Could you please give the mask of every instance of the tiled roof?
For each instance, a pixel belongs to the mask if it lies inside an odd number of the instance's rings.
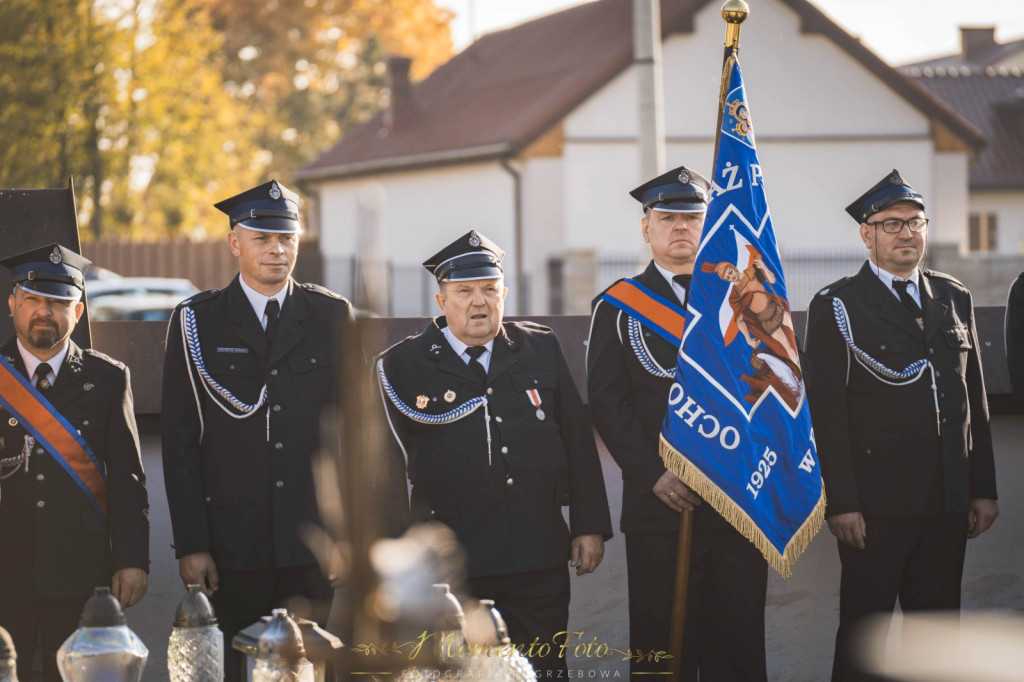
[[[400,168],[512,156],[535,140],[632,62],[632,0],[597,0],[484,36],[412,88],[413,112],[386,129],[382,112],[349,132],[335,146],[304,167],[298,174],[302,180],[339,177]],[[826,35],[927,116],[938,121],[969,146],[977,148],[985,143],[979,131],[927,90],[895,70],[805,0],[782,0],[801,16],[804,30]],[[663,35],[692,30],[692,17],[711,0],[660,0]]]
[[[904,67],[904,72],[929,89],[983,132],[989,143],[980,152],[970,171],[970,185],[972,189],[1024,188],[1024,71],[1018,68],[1001,68],[973,69],[963,66],[950,68],[926,66]]]

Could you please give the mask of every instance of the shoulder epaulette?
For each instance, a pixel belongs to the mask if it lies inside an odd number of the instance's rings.
[[[211,289],[196,294],[180,302],[176,308],[190,307],[214,298],[220,294],[222,290],[220,289]]]
[[[550,327],[531,321],[510,321],[509,324],[514,325],[525,331],[534,332],[550,333],[553,331]]]
[[[854,277],[852,276],[847,276],[828,285],[820,290],[815,294],[815,298],[821,297],[826,298],[834,296],[835,293],[843,288],[853,281]]]
[[[373,358],[374,362],[388,355],[392,351],[398,347],[418,337],[420,335],[410,335],[398,341],[387,348],[380,352]]]
[[[959,287],[966,288],[964,284],[961,281],[949,274],[928,269],[922,271],[925,275],[946,280],[959,286]]]
[[[124,369],[126,366],[121,362],[100,351],[90,348],[83,348],[82,350],[83,354],[89,355],[97,359],[120,369]]]
[[[323,286],[313,283],[302,283],[298,285],[305,290],[325,296],[333,299],[345,301],[347,303],[348,301],[345,297]]]

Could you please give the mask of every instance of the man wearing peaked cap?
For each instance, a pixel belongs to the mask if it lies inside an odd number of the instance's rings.
[[[591,414],[600,436],[623,473],[621,530],[625,533],[629,599],[630,649],[642,652],[669,650],[680,512],[685,508],[694,510],[694,525],[683,652],[680,671],[682,680],[766,680],[764,609],[768,566],[757,549],[665,467],[659,453],[661,429],[674,376],[679,343],[670,342],[652,329],[652,323],[671,330],[685,307],[712,184],[696,171],[681,166],[637,186],[629,195],[642,205],[641,236],[651,247],[652,259],[643,273],[614,283],[593,301],[587,356],[588,392]],[[642,656],[629,663],[632,674],[666,674],[669,662]]]
[[[440,284],[436,299],[442,314],[422,332],[386,350],[377,361],[378,378],[395,443],[407,457],[414,520],[438,520],[451,528],[466,551],[469,587],[475,597],[493,599],[506,621],[513,644],[553,651],[550,655],[530,658],[540,677],[565,676],[566,660],[558,657],[556,634],[567,629],[570,582],[566,562],[576,567],[577,577],[594,571],[601,562],[611,527],[601,467],[587,415],[555,335],[550,329],[529,322],[503,322],[503,302],[506,295],[501,264],[504,251],[475,229],[457,239],[423,263]],[[564,523],[561,507],[569,506],[569,527]]]
[[[998,514],[992,444],[971,293],[952,276],[919,267],[925,252],[928,224],[923,197],[895,169],[848,206],[867,251],[867,260],[858,273],[826,286],[811,301],[808,312],[806,349],[814,368],[808,394],[828,503],[827,518],[830,530],[837,538],[841,562],[840,615],[832,680],[877,679],[861,670],[857,656],[849,650],[852,630],[866,615],[891,613],[898,598],[903,612],[938,609],[958,610],[966,541],[986,531]]]
[[[312,601],[315,610],[298,614],[324,623],[333,591],[299,532],[305,524],[323,527],[315,497],[312,460],[320,445],[320,414],[336,402],[335,372],[341,344],[351,337],[352,308],[346,299],[320,286],[295,282],[291,276],[297,258],[301,229],[297,195],[274,180],[215,204],[228,218],[227,244],[239,267],[239,274],[224,289],[203,292],[180,304],[171,319],[164,365],[162,400],[163,462],[179,572],[185,584],[200,584],[210,597],[228,644],[237,632],[297,596]],[[227,679],[236,682],[243,674],[242,657],[231,649],[226,658]]]
[[[16,333],[0,350],[0,531],[0,623],[10,632],[18,652],[18,676],[30,681],[38,636],[41,642],[45,682],[60,681],[55,659],[56,650],[76,628],[82,607],[96,585],[109,585],[122,606],[132,606],[144,596],[148,585],[148,500],[136,429],[128,368],[99,352],[78,347],[69,337],[83,312],[84,275],[91,261],[57,243],[0,260],[12,273],[13,290],[8,301]]]

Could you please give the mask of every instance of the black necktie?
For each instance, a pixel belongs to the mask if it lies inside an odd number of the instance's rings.
[[[479,359],[487,349],[485,346],[467,346],[465,352],[469,355],[471,359],[468,365],[478,376],[485,385],[487,381],[487,372]]]
[[[692,274],[678,274],[673,276],[673,281],[684,288],[686,293],[685,294],[682,303],[686,305],[690,289],[692,278]]]
[[[39,392],[44,395],[47,395],[52,387],[52,385],[48,377],[52,370],[49,364],[45,362],[38,365],[35,371],[36,380],[36,387]]]
[[[280,310],[280,306],[276,297],[268,300],[265,309],[265,314],[268,318],[267,325],[265,331],[268,346],[271,345],[278,325],[278,315]]]
[[[892,283],[893,288],[898,294],[901,302],[913,316],[919,327],[923,329],[923,314],[921,308],[908,291],[909,280],[893,280]]]

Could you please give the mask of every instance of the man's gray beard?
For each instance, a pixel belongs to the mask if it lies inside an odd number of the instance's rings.
[[[59,342],[58,333],[55,328],[43,326],[38,326],[31,330],[28,336],[29,343],[34,348],[38,350],[48,350],[52,348]]]

